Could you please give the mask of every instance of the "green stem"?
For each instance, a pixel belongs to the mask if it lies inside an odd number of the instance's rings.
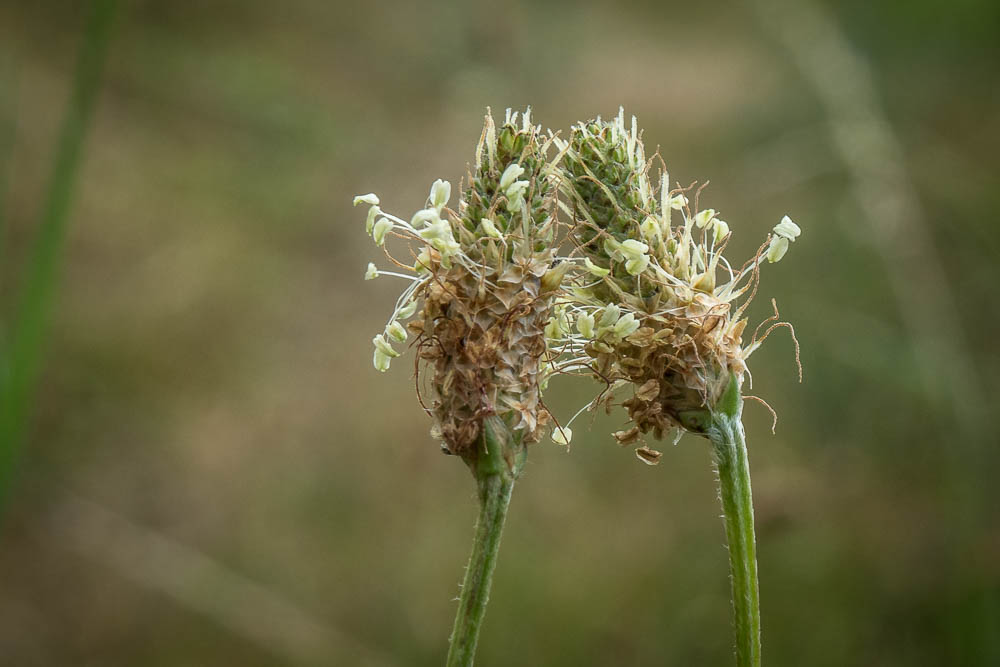
[[[742,401],[738,399],[735,414],[715,413],[707,433],[712,444],[719,477],[720,491],[729,550],[736,645],[737,667],[759,667],[761,663],[760,618],[754,523],[749,466],[743,427],[740,417]]]
[[[465,458],[477,481],[480,511],[476,526],[472,551],[463,583],[446,663],[447,667],[469,667],[473,665],[478,638],[486,610],[505,520],[516,478],[523,464],[524,448],[499,419],[491,418],[485,421],[476,453]]]

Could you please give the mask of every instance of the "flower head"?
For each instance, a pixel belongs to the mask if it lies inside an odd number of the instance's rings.
[[[476,151],[475,164],[455,211],[447,207],[452,185],[439,179],[432,184],[426,205],[407,221],[382,212],[372,231],[376,245],[384,246],[388,231],[410,242],[410,260],[398,261],[386,250],[387,257],[401,269],[415,274],[393,273],[410,279],[384,332],[374,338],[376,369],[385,370],[396,353],[389,341],[410,342],[420,361],[420,376],[430,389],[423,402],[433,420],[432,431],[447,451],[467,458],[477,456],[476,443],[487,417],[498,416],[520,444],[539,441],[551,417],[541,403],[540,393],[550,366],[549,339],[562,339],[573,328],[566,308],[556,309],[562,282],[571,265],[556,262],[554,206],[558,181],[545,156],[551,144],[528,119],[509,112],[499,129],[488,114]],[[374,207],[379,202],[372,194],[357,199]],[[413,317],[405,328],[400,321]]]
[[[698,209],[698,192],[693,195],[696,213],[690,211],[689,189],[670,190],[665,172],[653,181],[635,118],[627,129],[623,112],[611,121],[593,120],[575,126],[564,148],[562,193],[575,220],[571,237],[585,258],[573,295],[574,308],[584,313],[577,316],[577,332],[567,336],[565,355],[588,359],[594,374],[612,386],[595,401],[611,406],[617,390],[631,388],[632,395],[622,402],[634,426],[615,435],[623,442],[635,442],[645,433],[658,439],[674,429],[702,432],[704,422],[693,417],[716,408],[732,376],[741,381],[747,371],[746,360],[761,341],[756,335],[744,346],[745,309],[756,288],[762,260],[778,261],[801,230],[786,216],[774,229],[772,240],[738,270],[722,256],[731,234],[729,226],[713,208]],[[647,449],[640,458],[654,463],[659,454]],[[671,216],[674,211],[682,212],[681,222],[672,225]]]

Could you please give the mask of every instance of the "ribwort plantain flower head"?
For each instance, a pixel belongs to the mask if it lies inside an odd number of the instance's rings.
[[[541,400],[541,390],[551,366],[546,334],[562,335],[555,306],[566,270],[555,262],[557,223],[553,217],[559,178],[545,157],[553,142],[531,123],[530,109],[520,116],[508,110],[504,122],[498,129],[488,113],[465,188],[455,208],[449,208],[451,184],[439,179],[432,184],[426,205],[407,220],[383,212],[375,194],[358,196],[354,203],[369,205],[367,230],[397,271],[383,271],[370,264],[365,278],[387,275],[409,280],[383,332],[374,338],[374,366],[384,372],[398,353],[392,345],[409,340],[417,355],[417,387],[424,407],[433,420],[432,431],[449,453],[472,457],[486,418],[498,417],[520,445],[537,441],[550,417]],[[397,257],[386,247],[393,237],[404,246],[409,257]]]
[[[630,417],[631,427],[614,434],[623,445],[638,442],[645,433],[659,439],[668,433],[694,432],[704,435],[709,416],[716,410],[732,377],[740,384],[748,372],[747,359],[775,326],[791,326],[777,321],[777,312],[744,344],[745,311],[757,288],[762,261],[778,262],[801,231],[786,215],[753,257],[737,269],[723,255],[731,236],[730,227],[713,208],[700,209],[698,193],[692,187],[670,189],[665,167],[651,180],[651,169],[634,116],[627,128],[622,111],[613,121],[593,120],[574,126],[567,141],[556,140],[563,152],[561,205],[574,219],[571,237],[584,261],[570,307],[578,326],[565,343],[570,355],[588,359],[594,375],[611,385],[590,407],[611,406],[620,390],[632,394],[621,402]],[[636,454],[646,463],[657,463],[660,454],[643,446]]]

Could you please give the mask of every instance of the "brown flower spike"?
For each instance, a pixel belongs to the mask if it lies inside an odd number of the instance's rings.
[[[451,185],[441,180],[434,183],[426,207],[407,222],[382,212],[374,194],[355,198],[370,205],[369,226],[377,245],[383,246],[387,234],[409,240],[412,262],[401,262],[386,251],[387,258],[398,267],[416,273],[411,278],[383,335],[375,336],[375,366],[384,371],[396,353],[389,340],[403,341],[414,334],[419,366],[429,371],[430,391],[424,406],[433,419],[432,434],[441,440],[447,452],[466,457],[480,437],[484,419],[497,415],[517,442],[523,445],[538,441],[550,417],[540,398],[546,371],[546,332],[566,267],[554,267],[556,224],[553,215],[558,180],[545,158],[552,142],[540,136],[541,128],[531,124],[529,109],[520,119],[508,110],[504,124],[498,130],[489,114],[476,150],[475,165],[456,211],[447,207]],[[371,265],[368,277],[385,274]],[[398,321],[414,316],[404,330]]]

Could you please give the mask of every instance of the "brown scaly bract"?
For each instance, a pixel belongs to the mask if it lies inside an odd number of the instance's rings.
[[[535,442],[540,438],[540,427],[548,421],[548,413],[540,406],[539,385],[542,359],[546,349],[544,330],[552,309],[551,296],[542,296],[541,279],[548,269],[548,261],[537,257],[515,258],[504,267],[484,267],[480,278],[456,264],[449,270],[442,270],[428,288],[424,298],[423,318],[410,324],[410,329],[419,335],[419,358],[432,364],[434,397],[431,408],[440,437],[452,453],[461,453],[478,439],[482,417],[492,414],[504,415],[509,425],[522,432],[524,443]],[[496,287],[482,289],[487,281]]]

